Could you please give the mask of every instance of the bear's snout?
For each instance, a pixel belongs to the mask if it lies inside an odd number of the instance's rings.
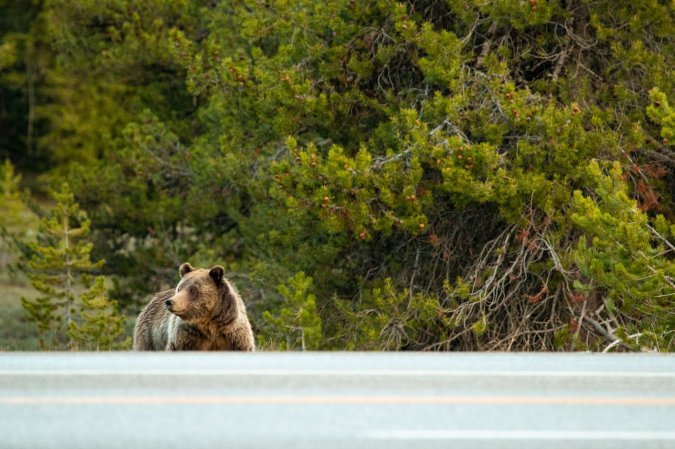
[[[174,301],[170,299],[165,301],[165,304],[168,309],[171,309],[172,305],[173,307]]]

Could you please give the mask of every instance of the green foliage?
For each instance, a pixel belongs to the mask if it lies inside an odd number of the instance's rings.
[[[4,42],[0,47],[0,70],[2,70],[13,65],[16,61],[16,42]]]
[[[122,341],[124,317],[117,312],[117,303],[108,299],[103,276],[97,276],[94,280],[93,285],[86,291],[80,294],[79,321],[71,321],[68,335],[73,341],[73,346],[80,350],[101,350],[126,349],[131,346],[130,336]]]
[[[191,41],[184,32],[174,31],[175,57],[188,71],[188,90],[211,99],[203,114],[210,125],[204,134],[215,146],[202,141],[196,147],[216,164],[225,162],[223,183],[250,194],[251,219],[226,210],[250,234],[266,235],[264,253],[284,253],[282,262],[327,279],[316,287],[326,339],[337,347],[384,348],[518,347],[532,349],[528,331],[548,335],[540,347],[553,349],[553,317],[566,322],[582,315],[582,302],[566,267],[579,234],[588,231],[569,217],[572,192],[595,181],[586,168],[593,158],[611,159],[633,167],[649,184],[634,183],[642,208],[660,208],[668,194],[661,164],[649,129],[641,128],[648,89],[657,84],[670,91],[661,38],[665,23],[646,7],[617,7],[618,16],[632,19],[628,30],[598,14],[605,5],[576,5],[534,0],[527,5],[505,2],[448,2],[447,8],[426,2],[361,4],[350,2],[274,4],[264,8],[216,8],[208,26],[215,30],[225,26],[240,30],[227,38],[215,33],[202,42]],[[574,349],[595,344],[592,330],[574,333]],[[279,208],[274,232],[258,219],[270,208]],[[330,275],[314,254],[334,254]],[[425,330],[408,317],[426,309]],[[647,32],[648,46],[633,45],[639,29]],[[646,63],[655,70],[648,75],[632,69]],[[459,276],[466,280],[446,290],[447,280]],[[600,83],[596,72],[613,79],[614,85]],[[627,57],[636,65],[615,71]],[[527,324],[504,316],[528,316]],[[552,21],[564,36],[549,32]],[[571,313],[557,308],[569,301]],[[257,263],[275,264],[264,255]],[[437,326],[434,316],[446,317]],[[545,63],[533,55],[546,55]]]
[[[28,264],[28,275],[34,288],[43,295],[35,299],[21,298],[29,320],[36,322],[41,335],[41,347],[47,347],[47,334],[51,333],[53,345],[58,348],[65,346],[70,349],[76,349],[82,344],[90,348],[111,349],[113,342],[120,337],[122,318],[118,314],[114,303],[108,301],[104,286],[104,278],[99,276],[91,283],[90,273],[103,266],[103,261],[91,262],[92,244],[86,241],[90,228],[90,222],[80,210],[67,184],[63,184],[60,190],[52,192],[56,204],[50,215],[41,220],[38,241],[31,244],[33,255]]]
[[[438,298],[427,296],[421,293],[413,293],[408,289],[397,290],[391,278],[385,278],[381,287],[376,287],[365,293],[360,303],[350,305],[340,304],[340,314],[345,321],[344,326],[339,335],[345,346],[349,349],[382,350],[417,350],[426,349],[438,341],[446,334],[448,325],[444,310],[439,305]]]
[[[22,58],[22,39],[29,26],[26,16],[20,13],[20,9],[28,7],[29,1],[0,2],[0,105],[0,127],[3,131],[0,135],[0,159],[7,159],[16,152],[24,148],[25,129],[22,125],[21,115],[25,115],[26,109],[26,93],[23,88],[25,84],[25,74],[21,72],[19,63]]]
[[[315,350],[320,348],[322,328],[321,319],[317,313],[315,296],[311,293],[313,280],[302,272],[298,272],[288,280],[288,285],[278,285],[278,291],[283,299],[279,307],[273,312],[265,311],[262,316],[269,330],[268,337],[269,341],[278,341],[279,348],[287,350],[299,349],[303,351],[308,350]]]
[[[121,307],[172,280],[176,266],[184,260],[220,261],[240,277],[237,282],[264,337],[286,348],[314,348],[464,350],[672,349],[673,173],[673,74],[672,5],[659,1],[468,0],[233,2],[107,0],[81,3],[54,0],[32,5],[32,16],[13,33],[0,35],[0,88],[27,97],[29,83],[17,73],[30,61],[36,95],[35,149],[56,164],[48,176],[67,180],[92,222],[92,253],[105,259]],[[608,161],[611,174],[605,175],[595,161]],[[17,16],[17,9],[2,5],[8,16]]]
[[[33,226],[35,218],[26,206],[24,199],[25,195],[20,189],[21,175],[17,174],[13,165],[9,160],[6,160],[0,168],[0,268],[12,267],[12,262],[16,261],[22,241],[26,238],[29,231]]]
[[[50,44],[57,55],[57,64],[47,73],[50,101],[39,106],[37,113],[51,125],[40,139],[40,145],[50,151],[52,161],[65,168],[73,163],[84,165],[93,164],[115,151],[115,140],[130,121],[136,120],[145,108],[154,107],[154,112],[165,120],[175,122],[187,107],[188,97],[181,88],[181,77],[170,59],[168,32],[174,26],[190,30],[193,26],[186,1],[145,0],[141,1],[111,0],[77,3],[61,0],[45,1],[41,16],[45,30],[51,38]]]
[[[627,325],[633,333],[640,333],[644,337],[641,341],[663,350],[672,349],[673,338],[669,331],[675,327],[675,307],[672,302],[675,297],[675,262],[667,254],[673,247],[673,243],[650,226],[649,217],[638,208],[635,200],[630,199],[621,176],[621,169],[618,163],[614,163],[608,175],[603,175],[599,166],[594,160],[589,167],[589,174],[596,180],[595,195],[597,199],[586,197],[579,191],[574,192],[572,220],[584,233],[571,254],[582,275],[587,279],[591,294],[595,291],[601,296],[610,312],[619,310],[629,316],[640,317],[639,322]],[[657,220],[663,223],[663,215]]]
[[[15,227],[21,226],[22,222],[21,214],[25,207],[21,195],[20,187],[21,175],[17,174],[13,165],[9,160],[5,160],[0,170],[0,228],[5,232],[7,228],[11,226]]]
[[[652,104],[647,107],[647,114],[650,119],[661,126],[661,130],[660,134],[666,144],[671,143],[671,147],[674,137],[675,139],[675,112],[670,106],[668,102],[667,96],[656,87],[649,92],[649,96]]]

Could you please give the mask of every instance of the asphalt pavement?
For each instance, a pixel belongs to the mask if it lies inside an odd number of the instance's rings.
[[[0,353],[0,449],[81,448],[275,448],[311,449],[352,448],[592,448],[675,449],[675,356],[660,354],[614,354],[349,353]]]

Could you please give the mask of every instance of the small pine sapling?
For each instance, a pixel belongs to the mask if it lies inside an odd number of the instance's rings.
[[[28,264],[28,276],[34,288],[42,294],[36,299],[22,298],[22,304],[29,319],[37,323],[40,334],[40,344],[42,348],[48,347],[45,337],[47,333],[52,333],[52,344],[57,347],[65,346],[69,349],[78,349],[81,344],[87,344],[89,349],[111,349],[113,341],[118,340],[122,333],[121,324],[122,317],[118,314],[115,303],[108,300],[104,290],[104,277],[97,277],[92,284],[90,274],[102,267],[104,261],[91,262],[92,244],[86,241],[91,223],[80,210],[68,185],[64,184],[60,190],[52,192],[56,204],[50,215],[41,221],[38,240],[30,245],[33,255]]]

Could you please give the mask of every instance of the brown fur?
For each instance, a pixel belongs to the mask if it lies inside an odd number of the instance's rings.
[[[223,275],[223,267],[217,266],[210,269],[195,269],[185,262],[180,268],[181,280],[175,290],[168,290],[158,293],[142,311],[137,320],[134,332],[134,351],[174,351],[191,350],[214,351],[224,350],[245,351],[255,351],[254,340],[244,303],[236,290]]]

